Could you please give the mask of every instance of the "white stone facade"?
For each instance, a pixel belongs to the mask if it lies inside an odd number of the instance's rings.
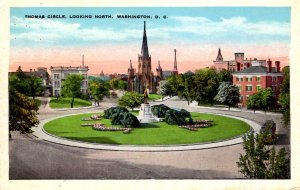
[[[87,94],[88,92],[88,66],[68,67],[60,66],[56,66],[58,67],[50,67],[51,75],[52,94],[54,96],[61,95],[61,92],[62,82],[66,79],[69,74],[81,74],[84,78],[82,82],[81,88],[81,92],[84,94]]]

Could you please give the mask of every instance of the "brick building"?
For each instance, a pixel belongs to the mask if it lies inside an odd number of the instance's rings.
[[[228,61],[224,61],[223,58],[221,51],[221,49],[219,48],[217,57],[215,61],[213,61],[213,66],[218,70],[226,69],[232,72],[243,70],[248,68],[254,64],[252,63],[256,64],[258,63],[263,66],[266,66],[266,60],[258,60],[257,58],[251,59],[253,58],[248,59],[248,58],[245,59],[244,53],[240,52],[234,53],[234,55],[235,59],[233,60]]]
[[[237,67],[237,69],[241,69],[234,72],[232,73],[233,77],[233,84],[239,87],[241,96],[241,104],[242,106],[246,106],[247,100],[248,97],[253,94],[259,91],[259,89],[263,89],[269,87],[271,87],[276,97],[279,95],[280,89],[280,85],[282,84],[283,78],[283,74],[280,70],[280,63],[279,61],[275,61],[275,67],[273,67],[272,63],[273,62],[269,59],[266,66],[260,61],[252,61],[252,65],[248,67],[243,69]]]

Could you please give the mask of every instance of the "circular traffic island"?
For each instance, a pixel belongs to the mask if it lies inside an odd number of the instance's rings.
[[[101,118],[95,119],[88,119],[93,115],[101,115],[104,113],[92,114],[84,114],[67,116],[47,122],[43,127],[44,131],[49,134],[55,136],[78,141],[103,144],[124,145],[147,145],[151,146],[160,145],[171,145],[194,144],[198,144],[205,143],[228,140],[242,135],[246,133],[251,129],[250,125],[243,121],[234,118],[218,115],[192,112],[191,116],[193,120],[207,120],[212,121],[212,125],[208,127],[201,127],[196,130],[189,130],[186,128],[180,127],[176,125],[170,125],[165,122],[160,122],[148,124],[143,124],[139,127],[134,129],[129,132],[124,132],[124,130],[119,130],[116,128],[122,128],[122,125],[112,125],[110,119]],[[94,124],[101,127],[105,127],[117,130],[97,130],[94,128]]]

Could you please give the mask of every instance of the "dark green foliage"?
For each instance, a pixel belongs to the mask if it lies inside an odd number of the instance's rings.
[[[111,119],[113,114],[118,113],[124,113],[129,112],[126,108],[118,106],[116,107],[112,107],[108,109],[104,110],[104,115],[103,117],[107,119]]]
[[[123,113],[123,120],[122,118],[121,122],[123,126],[123,127],[127,128],[125,127],[130,127],[134,128],[136,127],[140,127],[140,123],[136,116],[132,115],[134,114],[128,113]]]
[[[191,92],[193,95],[193,99],[197,101],[199,103],[197,104],[206,103],[213,104],[214,100],[214,98],[216,95],[218,91],[219,83],[219,79],[218,74],[215,68],[205,68],[197,71],[193,77],[193,86],[191,90]]]
[[[123,119],[123,112],[118,112],[113,114],[112,113],[110,120],[111,118],[111,124],[114,125],[120,125],[123,123],[121,122]]]
[[[191,116],[190,112],[186,111],[188,110],[182,109],[181,108],[180,112],[183,117],[187,118],[191,118]]]
[[[9,90],[9,131],[13,131],[18,130],[16,131],[21,131],[21,133],[30,133],[31,129],[30,128],[38,124],[39,122],[37,115],[38,107],[35,101],[34,100],[30,100],[28,97],[23,94],[22,94],[11,88]]]
[[[289,66],[283,68],[284,77],[283,82],[280,89],[279,99],[279,103],[281,107],[281,110],[283,114],[283,119],[285,126],[288,126],[290,123],[290,75]]]
[[[181,112],[182,111],[173,110],[175,109],[171,109],[166,112],[165,121],[170,125],[179,125],[177,126],[185,125],[187,123],[185,119],[185,118]]]
[[[274,96],[274,94],[271,88],[267,87],[269,88],[261,89],[260,88],[259,92],[249,96],[247,100],[247,109],[252,109],[255,111],[256,109],[260,109],[265,111],[274,108],[276,105],[276,100]]]
[[[218,74],[219,81],[220,83],[225,82],[232,82],[232,79],[233,77],[230,71],[225,69],[222,69]]]
[[[253,179],[286,179],[290,178],[289,159],[287,151],[282,147],[277,154],[274,147],[270,148],[266,145],[265,136],[263,133],[255,136],[253,132],[252,132],[243,137],[244,142],[243,146],[245,153],[245,155],[240,154],[239,160],[237,164],[240,169],[240,172],[246,177]]]
[[[70,74],[66,77],[68,78],[63,82],[62,87],[62,95],[63,97],[67,97],[71,98],[70,105],[71,109],[72,107],[73,109],[74,99],[81,96],[81,84],[83,79],[84,79],[82,75],[78,74]]]
[[[223,104],[227,105],[229,110],[230,110],[230,107],[235,106],[240,100],[239,101],[240,95],[239,90],[237,86],[232,85],[232,83],[230,82],[222,82],[219,87],[218,89],[218,93],[215,97],[214,100],[218,101]]]
[[[157,116],[159,118],[165,118],[166,113],[170,108],[167,106],[163,104],[159,104],[161,105],[155,105],[151,107],[151,111],[153,115]]]
[[[108,83],[96,81],[91,81],[89,84],[89,92],[91,95],[96,104],[99,106],[100,101],[106,96],[109,96],[109,89],[107,85]]]

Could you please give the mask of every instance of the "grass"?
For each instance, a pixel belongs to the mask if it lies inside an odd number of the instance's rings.
[[[148,100],[150,101],[154,101],[160,99],[161,99],[161,95],[157,94],[149,94],[149,96]]]
[[[70,102],[71,98],[59,98],[58,100],[54,97],[52,97],[50,101],[50,108],[58,109],[63,108],[70,108]],[[76,98],[75,97],[74,104],[74,108],[79,107],[83,107],[90,106],[93,104],[90,102],[82,99]]]
[[[129,134],[123,134],[121,130],[117,132],[99,131],[93,130],[92,127],[82,127],[81,123],[94,123],[96,122],[105,124],[105,126],[112,126],[109,119],[103,119],[99,121],[81,121],[81,118],[90,117],[91,114],[84,114],[60,118],[49,122],[45,124],[44,129],[49,133],[58,136],[75,140],[97,143],[109,144],[144,145],[163,145],[186,144],[208,142],[226,139],[241,135],[249,131],[250,127],[247,123],[239,120],[227,117],[208,114],[196,113],[192,113],[192,117],[195,119],[204,119],[213,120],[214,125],[210,127],[200,129],[197,131],[190,131],[186,129],[180,128],[178,126],[170,125],[164,122],[155,123],[143,125],[142,127],[136,128]]]

